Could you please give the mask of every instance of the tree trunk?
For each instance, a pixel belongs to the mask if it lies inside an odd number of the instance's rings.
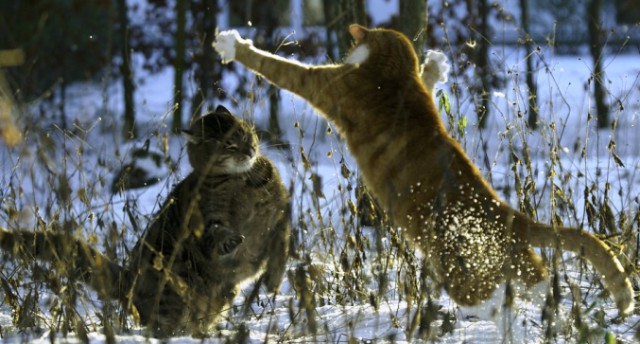
[[[67,117],[65,108],[66,106],[66,90],[67,84],[63,79],[62,81],[59,88],[60,90],[60,94],[58,108],[60,116],[60,124],[61,128],[65,130],[68,129]]]
[[[214,34],[217,23],[216,17],[218,12],[217,0],[204,0],[204,9],[203,13],[193,13],[194,23],[202,44],[202,51],[197,54],[194,59],[195,65],[195,76],[197,87],[196,91],[192,99],[191,110],[191,116],[196,119],[202,112],[202,110],[209,111],[209,108],[213,109],[212,103],[207,107],[207,103],[213,100],[216,96],[214,82],[221,79],[220,63],[213,64],[216,58],[212,46],[214,38]]]
[[[533,130],[537,129],[538,123],[537,89],[537,86],[534,79],[532,42],[529,31],[529,9],[528,0],[520,0],[521,14],[521,20],[522,30],[524,31],[525,39],[526,63],[526,82],[528,90],[528,118],[527,123],[529,128]]]
[[[248,19],[255,18],[257,23],[256,27],[258,30],[255,39],[259,47],[267,51],[275,51],[278,47],[275,41],[280,39],[276,34],[276,30],[280,24],[279,13],[277,7],[268,2],[255,2],[247,0],[246,4],[248,12]],[[281,138],[282,134],[282,130],[279,123],[280,105],[280,89],[271,84],[267,83],[265,87],[269,101],[268,136],[269,144],[275,147],[286,147]]]
[[[427,36],[427,1],[423,0],[400,0],[399,5],[399,29],[412,41],[415,50],[418,55],[420,62],[424,55],[426,38]]]
[[[337,62],[339,59],[339,53],[336,51],[333,36],[335,29],[335,22],[334,24],[335,14],[338,12],[337,7],[337,2],[334,0],[324,0],[323,5],[325,24],[325,30],[326,38],[325,43],[328,57],[334,62]]]
[[[368,26],[366,19],[365,3],[364,0],[355,0],[351,1],[347,0],[339,0],[338,9],[336,16],[335,24],[333,28],[336,34],[338,50],[341,58],[344,57],[349,50],[351,46],[352,39],[348,31],[349,25],[356,23],[364,26]]]
[[[619,24],[625,24],[634,25],[640,21],[640,6],[638,6],[637,0],[615,0],[616,12],[616,22]]]
[[[272,84],[268,84],[267,91],[269,98],[269,140],[271,144],[277,147],[282,146],[282,130],[279,123],[279,114],[280,90]],[[265,31],[265,36],[268,47],[267,48],[268,51],[273,51],[277,48],[274,43],[277,38],[275,34],[275,31],[279,24],[279,19],[274,6],[266,6],[264,15]]]
[[[587,5],[589,39],[590,51],[594,65],[592,78],[594,85],[594,96],[596,105],[597,119],[597,124],[598,128],[607,128],[609,125],[609,108],[605,100],[606,91],[604,84],[604,70],[602,69],[603,47],[601,36],[601,29],[600,16],[602,0],[591,0]]]
[[[480,0],[477,2],[471,2],[469,6],[478,6],[478,28],[476,36],[476,40],[478,47],[476,58],[477,68],[476,66],[476,71],[481,82],[481,85],[479,89],[480,103],[476,105],[476,110],[478,117],[480,128],[486,128],[486,124],[489,111],[489,97],[491,89],[489,57],[488,54],[489,42],[486,40],[489,35],[488,16],[489,8],[487,0]]]
[[[131,67],[131,61],[129,47],[129,40],[128,33],[129,23],[127,15],[127,11],[126,0],[118,0],[117,2],[119,25],[120,23],[120,42],[122,59],[121,72],[123,80],[124,102],[124,115],[123,138],[127,140],[135,138],[137,136],[135,124],[134,94],[133,73]]]
[[[176,54],[174,64],[174,107],[172,125],[172,131],[177,134],[182,127],[182,114],[183,92],[183,78],[185,66],[185,35],[187,0],[178,0],[176,3],[177,24],[176,31]]]

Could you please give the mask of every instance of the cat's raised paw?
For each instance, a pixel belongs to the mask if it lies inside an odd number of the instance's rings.
[[[251,44],[251,41],[246,39],[242,39],[238,31],[234,30],[226,30],[228,31],[223,31],[218,34],[213,44],[214,49],[216,50],[221,57],[223,63],[228,63],[235,59],[236,53],[236,46],[238,43]]]
[[[429,91],[433,91],[436,82],[447,83],[450,67],[448,60],[445,54],[439,51],[432,50],[428,50],[424,63],[421,66],[421,76],[425,85]]]
[[[430,68],[430,72],[436,73],[438,83],[439,82],[446,83],[448,79],[448,75],[450,68],[447,57],[443,52],[432,50],[428,50],[426,55],[425,64],[426,68]]]

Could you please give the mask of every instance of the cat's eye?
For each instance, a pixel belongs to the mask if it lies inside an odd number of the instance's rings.
[[[225,146],[226,149],[230,151],[234,152],[238,150],[238,145],[234,143],[226,143]]]

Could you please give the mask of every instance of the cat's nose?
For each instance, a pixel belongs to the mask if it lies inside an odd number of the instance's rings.
[[[256,150],[253,148],[248,148],[246,149],[242,152],[250,158],[254,157],[256,153]]]

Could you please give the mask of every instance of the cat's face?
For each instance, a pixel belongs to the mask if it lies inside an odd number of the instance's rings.
[[[226,108],[219,106],[215,112],[207,114],[193,121],[189,129],[183,131],[188,138],[187,151],[192,168],[199,173],[212,175],[245,173],[250,170],[257,158],[259,147],[258,139],[254,128],[247,123],[233,116]]]
[[[419,65],[417,56],[411,43],[402,33],[393,30],[383,29],[368,29],[362,26],[353,23],[348,29],[356,44],[346,59],[346,63],[358,64],[364,67],[369,67],[374,68],[376,73],[382,77],[396,78],[401,77],[406,77],[419,74]]]

